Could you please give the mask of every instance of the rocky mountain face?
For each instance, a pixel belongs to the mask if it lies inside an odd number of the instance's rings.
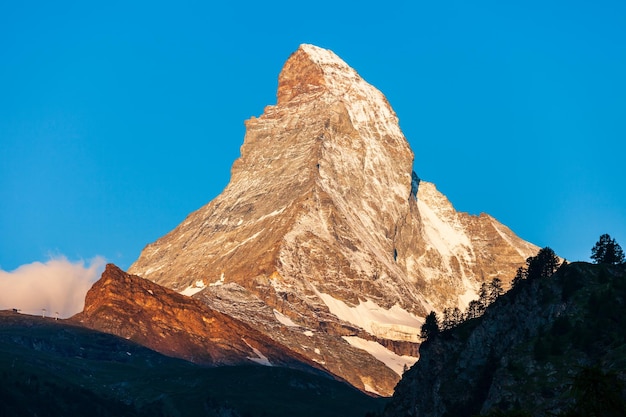
[[[575,263],[560,268],[552,277],[523,281],[489,307],[482,317],[470,320],[423,343],[420,350],[420,361],[404,374],[385,413],[385,417],[416,416],[424,417],[494,415],[563,416],[586,415],[625,415],[626,393],[623,389],[626,378],[626,324],[623,319],[626,309],[626,267]],[[586,379],[593,388],[580,398],[571,386],[583,372],[588,372]],[[578,413],[567,414],[573,407]],[[596,413],[584,412],[592,407]]]
[[[273,365],[312,370],[320,367],[315,363],[275,342],[249,325],[215,310],[195,299],[182,295],[137,276],[127,274],[114,265],[109,263],[98,281],[91,287],[86,296],[84,310],[71,318],[68,322],[128,339],[166,355],[209,366],[254,364]]]
[[[480,284],[500,276],[506,284],[526,258],[539,249],[519,238],[489,215],[473,216],[458,212],[433,184],[419,180],[413,169],[413,153],[399,127],[398,119],[385,97],[331,51],[303,44],[287,61],[280,73],[276,105],[268,106],[260,117],[248,120],[240,158],[233,164],[230,183],[218,197],[186,218],[178,227],[147,247],[128,271],[189,296],[216,310],[247,323],[270,338],[313,361],[362,390],[389,396],[405,367],[416,361],[420,327],[427,312],[453,306],[463,307],[475,297]]]

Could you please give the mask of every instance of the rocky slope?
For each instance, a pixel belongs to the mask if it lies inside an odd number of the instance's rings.
[[[614,374],[623,383],[626,379],[626,324],[622,318],[626,311],[626,266],[611,266],[577,263],[562,267],[550,278],[542,278],[532,282],[524,281],[488,308],[483,316],[469,321],[422,344],[420,361],[403,376],[385,413],[385,417],[414,416],[426,417],[483,415],[509,412],[532,416],[585,415],[591,414],[565,414],[573,407],[580,409],[571,390],[572,383],[583,369],[599,369],[600,380]],[[601,384],[594,383],[597,399],[585,395],[584,402],[607,403]],[[617,391],[624,402],[626,393]],[[614,415],[609,412],[596,415]]]
[[[475,296],[480,284],[497,276],[510,277],[537,248],[514,235],[509,229],[488,215],[473,216],[456,212],[448,200],[430,183],[420,181],[412,170],[413,154],[400,129],[397,117],[384,96],[331,51],[303,44],[287,61],[279,77],[277,104],[266,108],[262,116],[248,120],[240,158],[234,161],[230,183],[216,199],[188,216],[177,228],[145,248],[140,257],[128,271],[193,297],[218,310],[250,324],[268,336],[324,366],[329,371],[362,389],[389,396],[403,369],[416,360],[419,329],[428,310],[454,306],[464,307]]]
[[[112,264],[108,264],[99,281],[95,283],[86,295],[84,310],[70,319],[68,323],[75,323],[87,328],[116,335],[140,344],[163,354],[199,364],[212,366],[225,365],[260,364],[270,366],[274,365],[311,370],[320,366],[295,352],[290,351],[248,325],[215,310],[200,301],[184,296],[139,277],[127,274]]]

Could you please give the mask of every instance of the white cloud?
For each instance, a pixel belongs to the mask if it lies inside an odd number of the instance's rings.
[[[98,280],[105,266],[105,260],[101,257],[96,257],[90,260],[86,265],[84,261],[71,262],[64,257],[60,257],[43,263],[37,262],[23,265],[11,272],[0,270],[0,309],[18,309],[27,314],[42,314],[42,309],[46,309],[46,315],[54,317],[58,311],[59,318],[67,318],[83,310],[85,295],[94,282]]]

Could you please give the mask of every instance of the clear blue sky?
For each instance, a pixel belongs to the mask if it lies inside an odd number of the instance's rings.
[[[187,214],[212,200],[226,185],[244,137],[244,119],[260,115],[266,105],[275,103],[277,76],[285,60],[302,43],[310,43],[333,50],[387,96],[414,151],[416,172],[446,194],[459,211],[490,213],[533,244],[550,247],[569,260],[586,260],[600,233],[609,233],[626,248],[626,1],[566,1],[326,1],[311,2],[220,2],[133,2],[5,1],[0,4],[0,265],[6,272],[28,263],[62,255],[74,260],[101,256],[125,269],[137,258],[142,248],[175,227]]]

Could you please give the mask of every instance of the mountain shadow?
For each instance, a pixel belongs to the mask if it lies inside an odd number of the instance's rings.
[[[384,414],[386,417],[407,416],[524,416],[624,415],[626,365],[626,265],[592,265],[585,262],[561,266],[551,277],[519,280],[514,287],[486,309],[482,316],[468,320],[427,340],[420,349],[421,360],[405,374]]]
[[[119,337],[79,327],[61,320],[21,315],[13,312],[0,311],[0,416],[14,417],[25,416],[54,417],[77,415],[86,415],[107,417],[202,416],[362,416],[369,410],[381,410],[386,400],[368,396],[344,383],[322,376],[287,368],[262,366],[230,366],[208,368],[165,356]]]

